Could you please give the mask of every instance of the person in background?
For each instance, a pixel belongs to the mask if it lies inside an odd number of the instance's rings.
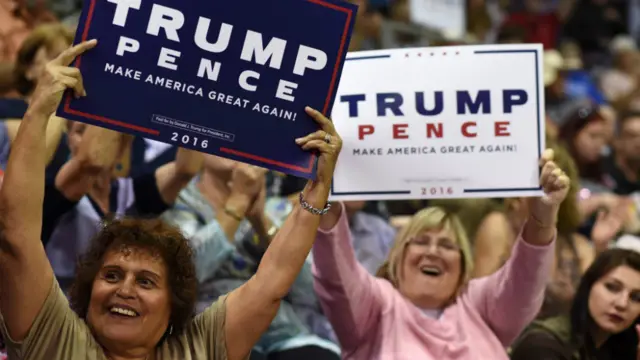
[[[551,49],[544,51],[543,60],[543,76],[545,87],[545,110],[548,116],[552,121],[546,123],[552,132],[556,132],[566,119],[568,114],[578,107],[591,106],[592,102],[587,96],[573,96],[569,94],[568,87],[569,86],[568,77],[570,73],[566,62],[558,50]]]
[[[544,318],[568,312],[580,278],[598,254],[606,250],[622,227],[624,217],[622,208],[614,212],[601,212],[597,218],[589,239],[578,233],[581,217],[578,205],[578,192],[577,169],[571,157],[566,150],[558,146],[554,146],[555,162],[567,175],[571,179],[570,188],[567,196],[560,206],[558,213],[556,251],[552,274],[548,281],[544,302],[538,317]],[[476,233],[474,259],[475,266],[474,277],[483,277],[493,274],[501,268],[510,256],[518,231],[530,216],[527,198],[509,198],[504,200],[504,210],[491,213],[484,218]]]
[[[511,12],[506,18],[504,22],[505,25],[518,25],[526,30],[525,42],[530,43],[542,43],[545,49],[552,49],[556,47],[557,38],[563,23],[564,23],[571,13],[577,0],[560,0],[555,8],[551,9],[545,8],[540,0],[525,0],[523,8],[518,11]]]
[[[592,105],[582,107],[575,109],[566,122],[561,126],[559,134],[559,142],[566,147],[576,163],[580,179],[580,186],[587,189],[593,194],[605,194],[609,193],[612,186],[612,182],[603,171],[602,156],[606,145],[607,127],[606,121],[599,112],[596,106]],[[584,215],[590,215],[595,209]]]
[[[584,69],[581,50],[576,42],[570,41],[563,41],[559,46],[559,54],[563,59],[563,63],[565,90],[566,95],[575,99],[588,99],[592,102],[598,105],[604,105],[606,102],[604,96],[593,79],[592,74]]]
[[[618,195],[613,192],[616,184],[611,175],[607,173],[605,152],[608,132],[608,123],[600,113],[599,109],[594,106],[577,108],[560,130],[559,140],[569,151],[577,165],[580,178],[578,194],[579,198],[578,203],[582,220],[579,232],[586,236],[590,234],[601,210],[607,213],[627,213],[624,217],[624,225],[626,230],[634,221],[635,216],[631,211],[632,201],[630,197]]]
[[[638,335],[640,331],[638,320],[640,313],[640,256],[637,252],[623,249],[612,249],[601,254],[586,272],[580,283],[570,314],[535,322],[526,329],[511,349],[511,360],[588,360],[592,359],[605,360],[640,359],[638,348]]]
[[[36,27],[23,42],[17,57],[14,70],[15,86],[23,99],[10,99],[0,100],[0,119],[7,119],[0,122],[0,167],[7,160],[11,145],[17,133],[23,115],[30,97],[47,62],[51,60],[71,45],[75,34],[68,28],[58,23],[51,23]],[[47,178],[55,177],[63,164],[70,158],[70,154],[67,134],[72,134],[76,129],[70,121],[54,116],[49,123],[46,136],[47,152]],[[172,161],[176,154],[176,149],[167,152],[147,163],[144,158],[146,147],[144,138],[136,137],[131,144],[131,150],[125,153],[127,161],[117,164],[116,177],[137,176],[154,171],[161,166]],[[17,110],[13,110],[4,114],[1,113],[3,101],[13,103],[20,102],[24,104]]]
[[[605,63],[610,44],[617,35],[626,33],[626,20],[612,2],[611,0],[582,0],[577,3],[574,10],[567,20],[562,30],[562,37],[566,39],[571,39],[577,42],[582,50],[584,55],[584,60],[588,69],[595,65]]]
[[[55,1],[50,1],[48,6],[50,10],[60,21],[69,26],[76,26],[79,19],[82,8],[83,0],[53,0]]]
[[[266,198],[265,169],[212,155],[206,155],[203,172],[180,192],[176,203],[161,216],[169,223],[179,228],[189,240],[194,250],[197,277],[200,283],[197,310],[203,311],[220,296],[242,286],[256,274],[262,256],[287,217],[294,208],[288,198]],[[303,298],[319,307],[314,295],[312,281],[303,281],[311,277],[309,264],[305,263],[269,327],[255,346],[251,360],[268,359],[272,360],[297,359],[320,360],[339,359],[339,349],[336,345],[313,334],[295,312],[294,305],[298,298]]]
[[[612,151],[612,147],[614,144],[614,139],[617,135],[618,127],[618,113],[611,105],[603,104],[598,107],[598,111],[605,121],[605,128],[606,147],[603,153],[603,155],[609,156]]]
[[[482,219],[475,233],[474,242],[474,278],[483,277],[493,274],[501,268],[509,258],[514,244],[517,240],[518,232],[526,222],[530,215],[528,204],[528,198],[510,198],[504,199],[502,207],[495,209]],[[554,163],[565,172],[571,181],[569,185],[568,195],[559,206],[557,227],[559,239],[565,236],[572,236],[578,227],[581,219],[577,207],[577,170],[569,154],[561,147],[553,146],[554,154]],[[580,247],[576,244],[571,247],[590,249],[587,239],[579,237]],[[562,246],[558,246],[556,256],[561,258]],[[580,264],[576,255],[576,266],[579,275]],[[562,240],[558,240],[555,245],[560,245]]]
[[[351,240],[344,204],[331,209],[321,222],[317,240],[313,248],[315,287],[325,313],[333,326],[341,345],[344,359],[447,359],[451,360],[474,359],[506,359],[505,349],[535,316],[541,306],[546,280],[549,276],[554,253],[555,225],[559,208],[568,191],[569,179],[553,161],[553,150],[546,150],[541,160],[542,170],[540,181],[545,195],[530,199],[530,216],[523,228],[510,258],[500,271],[488,277],[469,281],[472,270],[472,255],[464,229],[455,215],[434,207],[419,211],[397,237],[387,262],[381,267],[377,277],[370,275],[356,260]]]
[[[44,23],[51,23],[55,21],[55,17],[46,9],[46,1],[42,0],[29,1],[25,0],[0,0],[0,96],[5,97],[13,97],[17,95],[14,90],[14,80],[13,75],[14,63],[18,52],[23,43],[33,29]],[[0,108],[7,104],[3,98],[0,102]],[[0,113],[0,118],[3,117]]]
[[[525,42],[526,34],[526,30],[522,26],[514,24],[506,24],[501,26],[497,34],[496,39],[496,44],[521,44]]]
[[[41,236],[55,273],[63,290],[67,290],[74,277],[75,269],[75,259],[88,249],[89,241],[100,229],[100,221],[106,217],[131,215],[144,216],[161,214],[174,202],[181,189],[188,184],[201,168],[203,155],[198,152],[182,148],[177,153],[175,161],[165,165],[153,172],[133,178],[118,178],[114,176],[116,163],[122,163],[122,159],[129,150],[132,137],[118,132],[78,122],[70,122],[69,146],[72,156],[61,168],[53,179],[47,179],[45,189],[43,226]]]
[[[57,57],[63,51],[69,47],[73,40],[73,33],[67,28],[59,24],[54,23],[40,26],[34,29],[24,41],[18,52],[14,70],[15,86],[24,100],[26,106],[44,70],[46,63]],[[24,111],[0,114],[0,118],[5,120],[0,122],[0,146],[6,147],[10,150],[11,145],[15,139]],[[49,123],[46,135],[46,152],[47,164],[53,159],[58,148],[66,126],[65,120],[54,116]],[[8,151],[0,159],[0,163],[6,162]]]
[[[492,18],[489,8],[489,4],[484,0],[471,0],[466,2],[466,28],[469,34],[470,34],[481,43],[485,43],[491,36],[492,31],[495,30],[497,24],[502,23],[496,19]]]
[[[365,201],[345,201],[344,204],[349,224],[350,231],[353,242],[352,244],[359,262],[371,274],[375,274],[386,259],[393,243],[393,240],[396,234],[396,230],[379,216],[366,213],[363,210],[367,202]]]
[[[640,69],[640,57],[635,40],[627,36],[621,35],[612,40],[610,47],[614,62],[614,67],[604,72],[600,79],[600,86],[606,98],[618,112],[640,111]]]
[[[379,48],[380,44],[381,30],[382,24],[384,20],[382,14],[374,7],[370,4],[370,0],[349,0],[359,5],[356,22],[349,47],[349,51],[356,51],[371,50]]]
[[[628,195],[636,192],[640,192],[640,112],[630,112],[624,114],[619,118],[617,130],[617,136],[614,142],[614,153],[607,158],[605,164],[605,171],[614,180],[614,192],[621,195]]]
[[[266,250],[256,274],[243,286],[223,296],[203,313],[193,318],[196,290],[196,280],[191,248],[180,232],[157,219],[145,220],[128,219],[106,222],[81,260],[71,297],[72,311],[56,280],[39,237],[42,225],[45,175],[44,136],[49,118],[59,105],[65,90],[70,88],[77,97],[86,96],[79,70],[67,66],[79,55],[97,45],[93,40],[74,46],[49,63],[19,130],[14,149],[10,156],[4,185],[0,191],[0,310],[0,330],[6,340],[10,358],[36,360],[181,359],[239,360],[248,358],[251,349],[274,318],[281,300],[285,296],[305,261],[313,244],[321,216],[329,210],[328,199],[331,181],[342,143],[331,122],[317,111],[307,108],[306,113],[317,121],[322,130],[295,141],[303,150],[318,152],[316,181],[309,181],[296,207]]]
[[[367,201],[344,201],[344,205],[349,225],[354,252],[357,260],[369,274],[375,275],[388,256],[396,231],[390,224],[379,216],[365,212]],[[297,315],[313,333],[338,345],[338,339],[333,328],[324,314],[313,288],[313,276],[311,270],[314,256],[310,256],[306,265],[301,272],[288,297]]]

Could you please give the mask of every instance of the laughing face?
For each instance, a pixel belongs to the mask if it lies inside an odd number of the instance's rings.
[[[151,348],[157,344],[164,334],[168,327],[171,310],[169,285],[167,279],[167,268],[161,258],[142,249],[126,248],[112,249],[105,254],[103,264],[94,281],[87,317],[87,321],[99,342],[108,348]]]
[[[443,228],[424,231],[408,241],[402,262],[398,282],[398,287],[401,293],[417,306],[426,309],[442,309],[456,292],[460,284],[462,275],[462,254],[454,233],[448,226]]]
[[[630,327],[640,315],[640,273],[630,267],[622,265],[616,268],[611,271],[596,282],[591,289],[588,304],[590,313],[593,319],[600,329],[608,334],[616,334],[621,332]]]

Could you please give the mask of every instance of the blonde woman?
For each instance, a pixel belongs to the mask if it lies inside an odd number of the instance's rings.
[[[317,239],[313,249],[315,288],[325,313],[334,328],[343,351],[343,359],[356,360],[471,360],[480,359],[507,360],[506,349],[539,311],[554,255],[558,207],[567,195],[569,179],[553,161],[553,150],[546,150],[543,156],[540,182],[544,190],[543,197],[530,199],[531,214],[523,227],[509,259],[501,270],[486,278],[469,280],[472,269],[470,247],[462,225],[456,217],[439,208],[427,208],[417,213],[399,235],[378,278],[371,276],[356,260],[351,243],[346,215],[342,206],[337,206],[322,218]]]

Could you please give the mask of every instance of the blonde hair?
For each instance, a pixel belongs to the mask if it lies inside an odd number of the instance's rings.
[[[398,285],[398,273],[399,265],[403,259],[406,248],[410,240],[424,231],[446,229],[452,232],[460,249],[461,255],[461,275],[458,290],[471,278],[473,267],[473,258],[470,244],[464,227],[456,215],[440,207],[428,207],[416,213],[405,227],[400,231],[395,240],[387,260],[383,264],[377,272],[377,276],[390,281],[397,289]]]

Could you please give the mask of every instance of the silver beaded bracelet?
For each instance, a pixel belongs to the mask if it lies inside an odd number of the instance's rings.
[[[311,205],[305,200],[304,199],[303,194],[304,193],[300,192],[299,197],[300,204],[302,208],[306,210],[315,215],[323,215],[327,213],[331,207],[331,203],[327,203],[324,209],[319,209],[315,208]]]

